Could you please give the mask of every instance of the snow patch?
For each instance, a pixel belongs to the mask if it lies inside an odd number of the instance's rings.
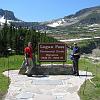
[[[10,22],[23,22],[21,21],[8,20],[5,19],[4,16],[0,16],[0,24],[3,25],[6,23],[7,20],[7,24],[10,25]]]
[[[62,26],[65,21],[66,20],[63,19],[56,21],[49,24],[47,26],[53,27]]]

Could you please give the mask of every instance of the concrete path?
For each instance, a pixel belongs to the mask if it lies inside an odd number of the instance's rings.
[[[25,75],[18,75],[18,70],[12,70],[9,72],[9,76],[11,79],[11,83],[9,87],[8,92],[6,95],[5,100],[80,100],[80,99],[77,93],[81,85],[82,85],[86,78],[86,73],[85,71],[80,71],[80,74],[81,76],[64,75],[53,75],[42,77],[44,76],[38,76],[28,77]],[[7,71],[3,73],[4,75],[8,76],[8,72]],[[87,79],[92,78],[91,76],[87,76]],[[90,75],[92,75],[89,71],[87,74]]]

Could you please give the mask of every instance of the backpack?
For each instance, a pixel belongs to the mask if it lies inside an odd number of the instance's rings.
[[[73,54],[73,58],[79,59],[80,58],[80,54],[76,55],[74,55],[75,54],[79,53],[79,51],[80,51],[78,47],[74,47],[73,50]]]

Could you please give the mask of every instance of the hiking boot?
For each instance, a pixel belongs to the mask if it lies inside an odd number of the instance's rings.
[[[28,77],[32,77],[32,74],[27,74]]]
[[[75,76],[79,76],[79,73],[76,73]]]

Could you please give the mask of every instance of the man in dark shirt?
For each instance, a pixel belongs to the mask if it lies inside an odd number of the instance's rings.
[[[80,56],[80,49],[77,45],[77,43],[74,43],[73,52],[73,71],[75,75],[79,76],[79,71],[78,64]]]

